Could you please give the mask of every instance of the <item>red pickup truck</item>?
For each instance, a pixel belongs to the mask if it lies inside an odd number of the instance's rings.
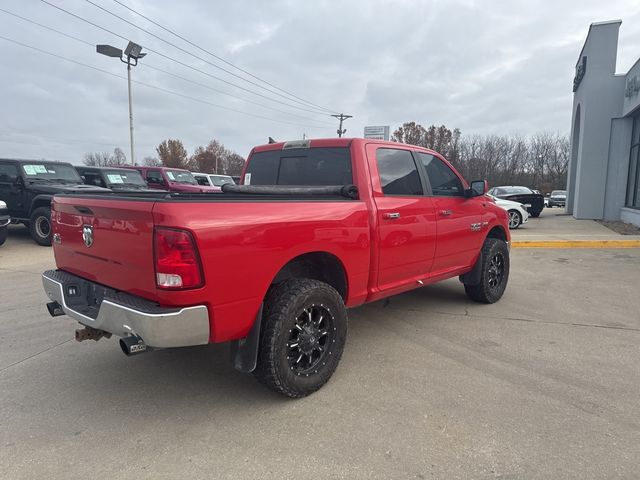
[[[78,341],[118,335],[122,349],[128,356],[157,348],[176,347],[232,341],[232,361],[239,370],[252,373],[269,387],[289,397],[301,397],[316,391],[330,378],[340,360],[347,333],[347,307],[354,307],[458,275],[470,299],[491,304],[501,298],[508,281],[510,240],[507,213],[486,196],[486,181],[471,182],[471,187],[438,153],[416,146],[371,140],[342,138],[276,143],[253,148],[239,185],[225,185],[222,194],[131,192],[124,193],[56,195],[52,204],[53,248],[58,269],[43,273],[44,288],[51,301],[47,306],[51,316],[67,314],[85,326],[75,332]]]

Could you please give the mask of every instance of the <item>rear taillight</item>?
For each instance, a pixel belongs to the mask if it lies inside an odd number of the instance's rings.
[[[204,284],[200,260],[192,235],[188,231],[164,228],[156,228],[154,232],[154,245],[156,280],[157,286],[164,289],[188,289],[200,287]]]

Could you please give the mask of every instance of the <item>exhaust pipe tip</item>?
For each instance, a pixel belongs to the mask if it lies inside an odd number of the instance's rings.
[[[47,309],[50,315],[53,317],[64,315],[65,313],[60,305],[55,301],[46,304]]]
[[[129,337],[124,337],[119,340],[120,347],[125,355],[131,356],[144,353],[148,350],[147,346],[140,337],[136,336],[127,336]]]

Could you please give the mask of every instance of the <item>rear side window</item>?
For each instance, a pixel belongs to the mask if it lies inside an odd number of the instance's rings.
[[[312,186],[345,185],[353,183],[350,152],[348,148],[303,148],[295,149],[260,152],[253,154],[245,173],[244,183],[254,185],[301,185]]]
[[[376,152],[376,157],[381,185],[385,195],[422,195],[423,191],[418,171],[411,152],[407,150],[379,148]]]
[[[440,159],[432,155],[420,152],[418,152],[418,156],[425,168],[431,187],[434,196],[460,196],[464,195],[464,191],[462,183],[457,175]]]

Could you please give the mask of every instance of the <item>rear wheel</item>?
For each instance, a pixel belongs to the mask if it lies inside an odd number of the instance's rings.
[[[495,303],[501,298],[506,288],[508,280],[510,263],[509,258],[509,252],[506,242],[502,240],[494,238],[487,238],[483,246],[482,252],[481,281],[476,285],[464,285],[465,291],[469,298],[477,302],[484,303]]]
[[[8,227],[6,226],[4,227],[0,227],[0,245],[2,245],[6,242],[8,235]]]
[[[39,245],[46,246],[50,246],[52,236],[50,215],[51,217],[50,207],[40,207],[35,209],[30,218],[29,229],[30,227],[30,233],[32,237]]]
[[[536,211],[531,211],[530,214],[531,217],[538,218],[540,216],[541,210],[534,210]]]
[[[522,217],[520,213],[516,210],[509,210],[508,212],[509,224],[509,228],[512,229],[516,229],[521,225],[522,221]]]
[[[311,394],[323,386],[333,374],[340,360],[345,344],[347,332],[347,316],[343,301],[337,291],[323,282],[307,279],[291,279],[277,286],[268,294],[265,304],[262,333],[259,348],[258,363],[254,374],[258,380],[271,389],[288,397],[297,398]]]

